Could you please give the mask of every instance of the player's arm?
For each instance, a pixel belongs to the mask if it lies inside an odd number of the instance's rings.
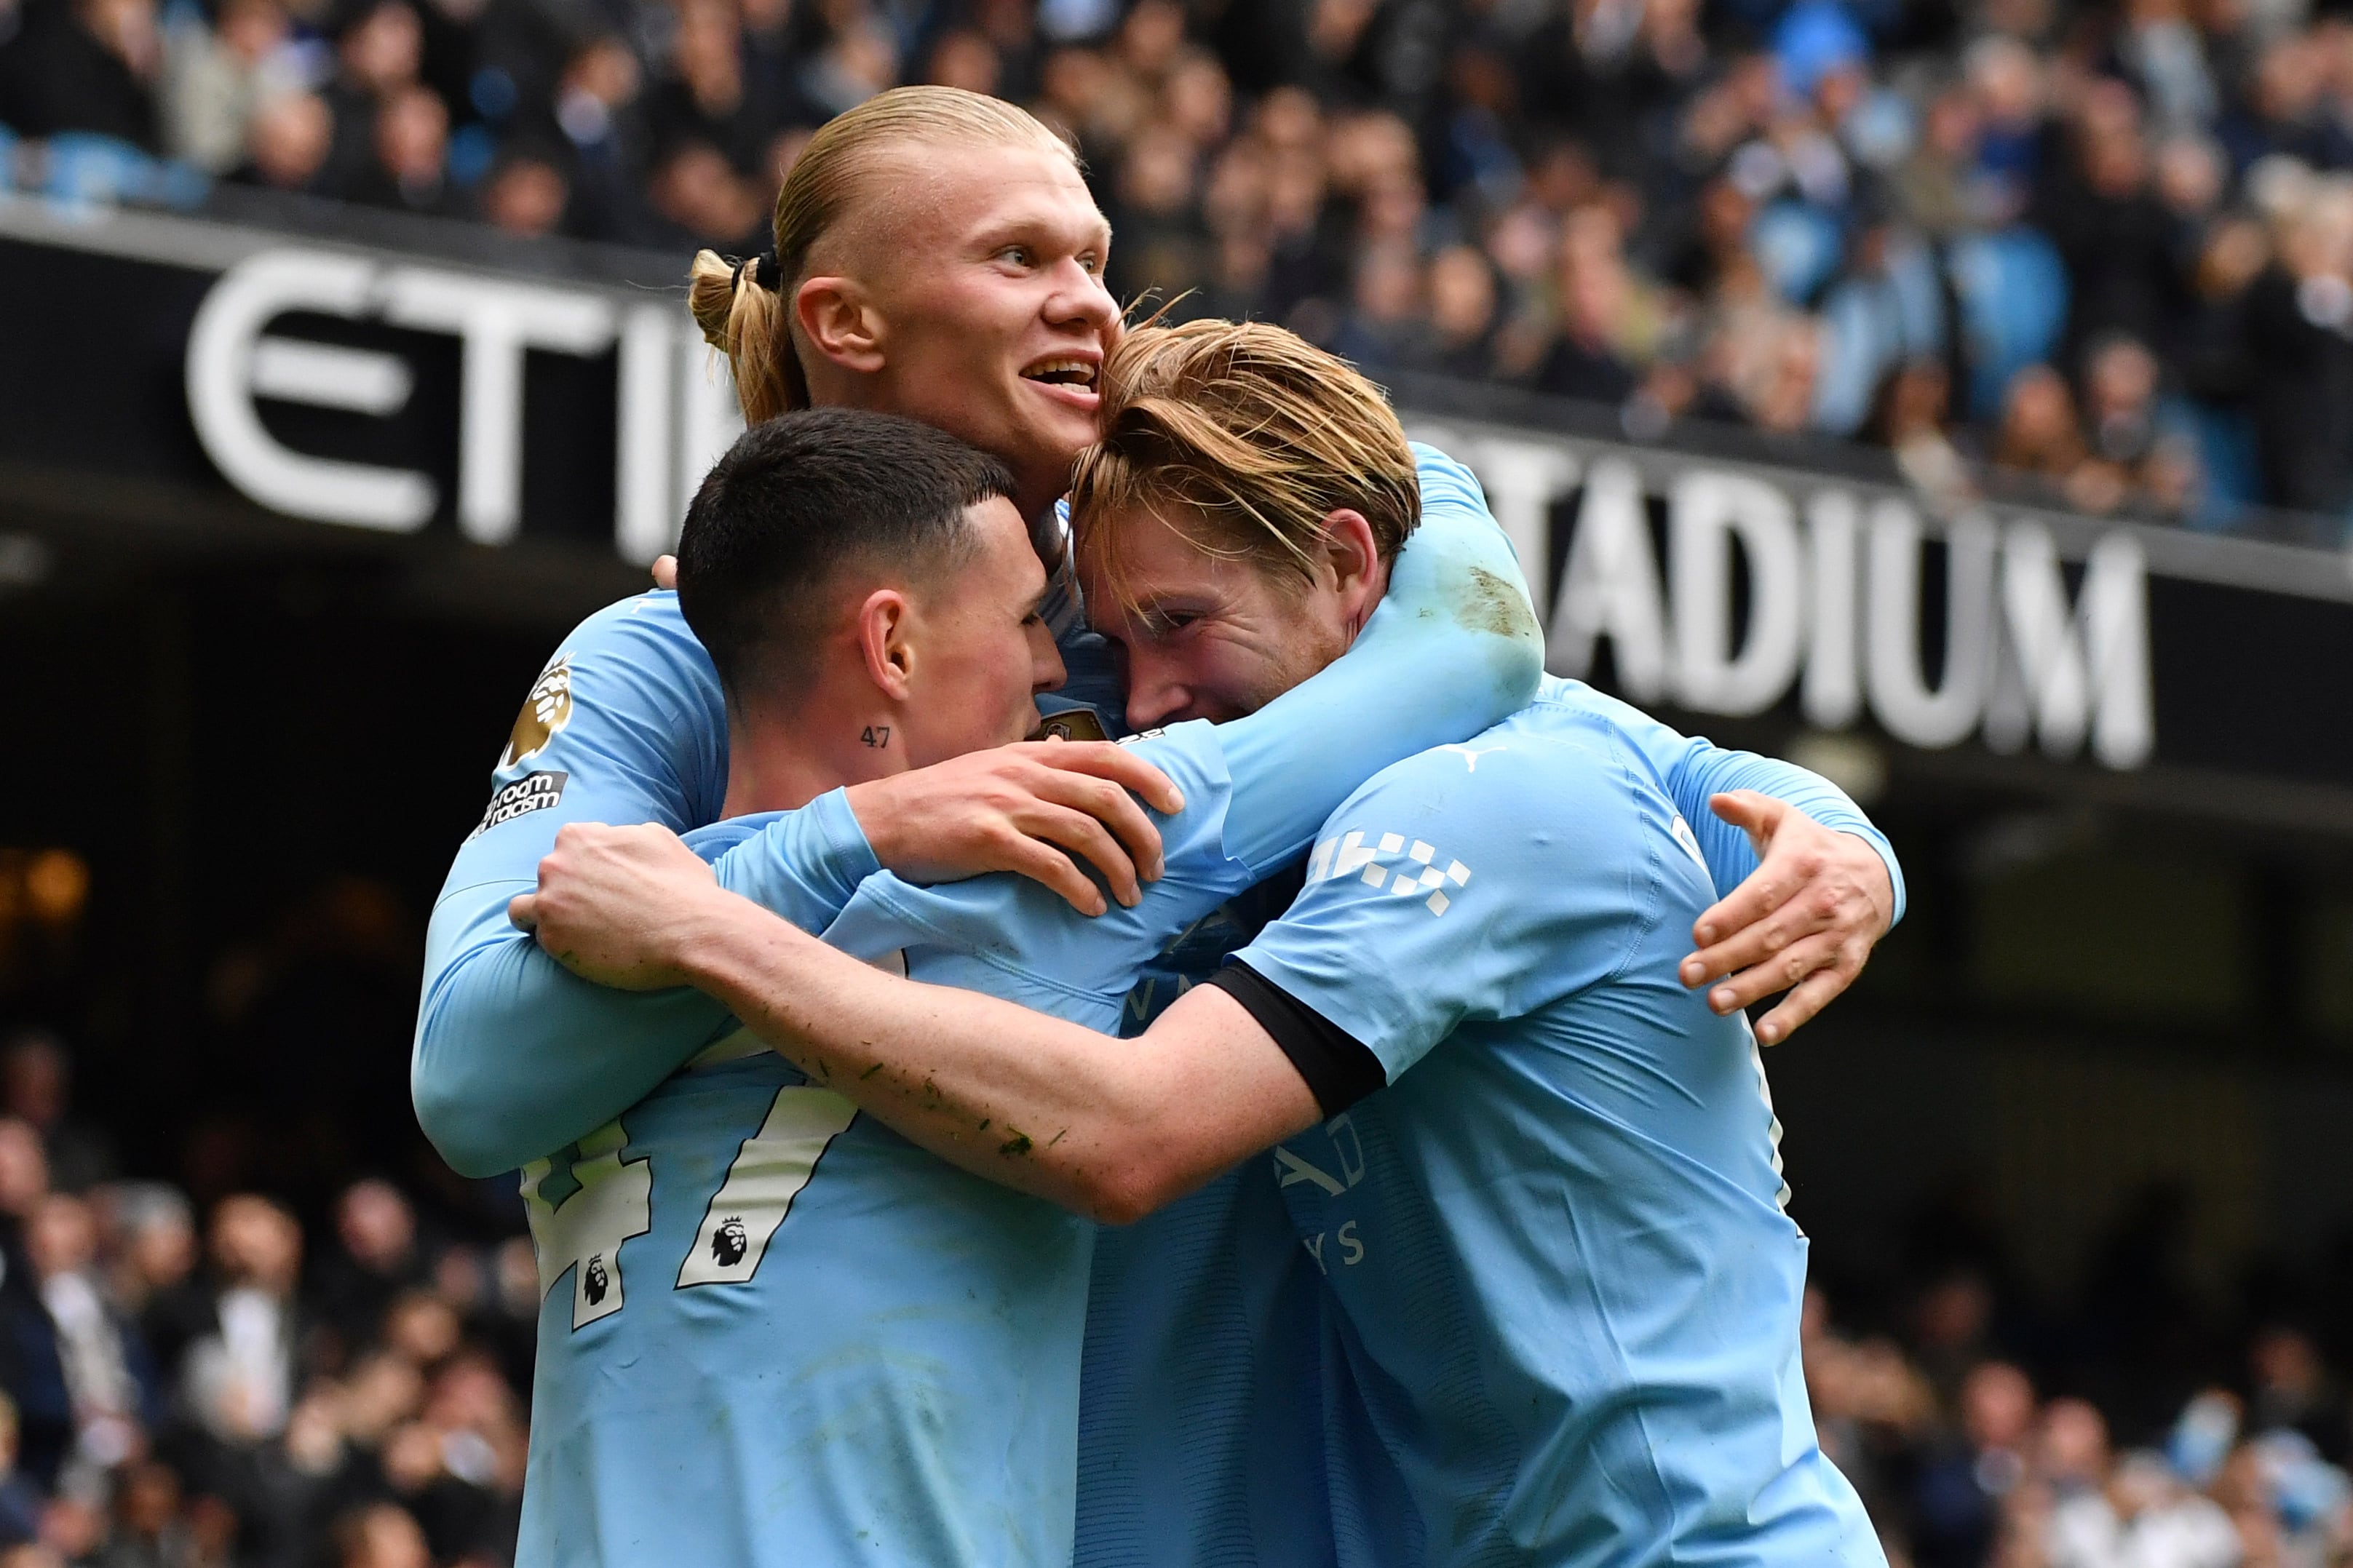
[[[909,1139],[971,1172],[1108,1222],[1125,1223],[1205,1182],[1243,1156],[1312,1124],[1326,1113],[1306,1074],[1226,991],[1205,985],[1187,993],[1141,1037],[1124,1041],[977,992],[901,979],[826,944],[718,886],[702,861],[674,837],[650,826],[569,833],[559,851],[565,872],[548,879],[533,910],[544,933],[565,932],[559,957],[617,985],[702,987],[815,1080],[845,1094]]]
[[[450,1166],[470,1176],[498,1173],[565,1145],[616,1117],[702,1047],[725,1023],[725,1010],[698,992],[630,996],[566,973],[510,921],[511,901],[536,889],[538,863],[570,822],[656,823],[681,830],[714,816],[723,787],[725,713],[706,657],[666,604],[645,615],[617,606],[585,623],[560,655],[564,700],[518,722],[530,748],[512,742],[483,826],[460,849],[432,921],[412,1067],[412,1094],[420,1123]],[[1103,900],[1063,850],[1085,857],[1124,901],[1158,870],[1158,835],[1127,790],[1170,807],[1174,787],[1142,760],[1115,746],[1035,746],[1003,749],[830,795],[733,839],[718,859],[720,879],[801,927],[822,930],[867,875],[887,863],[912,875],[955,877],[1007,869],[1038,877],[1092,910]]]
[[[1602,764],[1554,751],[1522,759],[1484,758],[1491,778],[1473,780],[1459,757],[1425,754],[1384,773],[1342,806],[1329,835],[1380,845],[1385,823],[1421,818],[1449,848],[1399,842],[1383,863],[1322,854],[1299,900],[1211,984],[1187,992],[1141,1037],[1121,1041],[997,998],[894,977],[810,938],[716,887],[691,852],[658,830],[605,830],[580,836],[541,896],[547,927],[580,937],[561,957],[618,984],[704,987],[795,1065],[923,1146],[971,1172],[1111,1223],[1127,1223],[1192,1190],[1247,1155],[1340,1111],[1403,1072],[1466,1018],[1523,1012],[1537,998],[1610,973],[1642,929],[1661,879],[1642,863],[1669,841],[1663,821],[1643,824],[1601,780]],[[624,928],[593,915],[617,908],[635,911]],[[1456,848],[1487,869],[1488,884],[1453,855]]]
[[[557,1149],[597,1126],[704,1044],[725,1018],[717,1004],[691,994],[627,998],[626,1005],[559,969],[507,921],[507,901],[534,885],[536,863],[566,821],[663,822],[682,829],[715,816],[724,777],[724,720],[714,675],[666,595],[649,595],[599,611],[573,633],[534,687],[494,778],[491,807],[459,851],[432,916],[410,1083],[419,1123],[447,1162],[464,1175],[491,1175]]]
[[[1858,976],[1877,941],[1903,916],[1905,891],[1899,863],[1887,838],[1843,791],[1811,771],[1778,759],[1720,748],[1702,738],[1684,736],[1626,704],[1609,702],[1629,736],[1644,751],[1696,838],[1716,889],[1731,890],[1699,917],[1692,934],[1699,949],[1683,961],[1680,976],[1689,987],[1710,984],[1709,1005],[1724,1015],[1785,990],[1790,994],[1757,1021],[1760,1042],[1775,1045],[1821,1010]]]

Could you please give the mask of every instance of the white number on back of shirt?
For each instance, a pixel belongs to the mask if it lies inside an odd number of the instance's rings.
[[[673,1288],[747,1282],[831,1141],[856,1117],[855,1105],[831,1090],[804,1086],[779,1089],[760,1128],[744,1142],[705,1213]],[[543,1296],[568,1272],[574,1277],[572,1327],[576,1330],[621,1310],[625,1302],[620,1257],[622,1243],[650,1229],[650,1162],[621,1160],[628,1136],[617,1121],[582,1140],[569,1171],[578,1188],[554,1203],[543,1194],[554,1164],[544,1158],[523,1168],[522,1184]]]

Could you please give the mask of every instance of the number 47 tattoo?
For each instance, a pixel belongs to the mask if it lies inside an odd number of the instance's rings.
[[[888,747],[892,729],[888,726],[869,726],[864,729],[860,738],[863,744],[879,749]]]

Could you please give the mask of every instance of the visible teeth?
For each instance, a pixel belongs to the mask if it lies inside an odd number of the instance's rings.
[[[1092,384],[1095,374],[1092,365],[1077,359],[1042,362],[1025,372],[1025,377],[1064,384]]]

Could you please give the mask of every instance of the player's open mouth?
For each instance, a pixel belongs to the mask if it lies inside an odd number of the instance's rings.
[[[1021,371],[1022,379],[1053,389],[1074,401],[1081,401],[1090,407],[1094,404],[1100,370],[1099,360],[1078,355],[1068,355],[1039,360]]]

